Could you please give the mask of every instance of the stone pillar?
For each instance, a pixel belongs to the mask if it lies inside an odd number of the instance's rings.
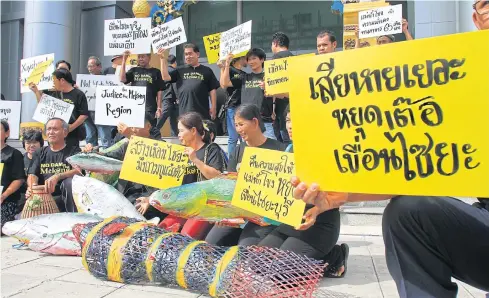
[[[71,62],[76,57],[72,57],[73,49],[73,23],[76,15],[74,9],[76,3],[69,1],[25,1],[25,8],[24,33],[23,57],[26,58],[44,54],[54,53],[55,60],[66,60]],[[22,105],[21,122],[31,122],[37,104],[34,93],[30,92],[22,95]]]
[[[473,22],[472,17],[474,11],[472,6],[474,2],[472,1],[462,0],[458,0],[459,16],[458,21],[459,29],[459,33],[468,32],[477,30]]]

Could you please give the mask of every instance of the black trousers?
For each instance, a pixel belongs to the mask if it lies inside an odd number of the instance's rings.
[[[157,122],[156,126],[159,131],[163,126],[168,118],[170,122],[171,132],[172,136],[174,137],[178,136],[178,117],[179,115],[178,104],[171,102],[168,100],[163,100],[162,105],[162,115],[157,121]]]
[[[61,213],[62,212],[77,212],[77,209],[75,204],[74,201],[72,193],[72,178],[66,178],[61,182],[60,187],[60,194],[53,194],[53,196],[58,207]]]
[[[273,231],[276,227],[272,225],[263,227],[253,223],[248,222],[244,228],[222,227],[215,226],[210,230],[205,239],[205,241],[213,245],[224,246],[232,246],[236,245],[245,246],[257,245],[268,235]]]
[[[391,200],[384,212],[383,221],[383,235],[385,244],[388,269],[396,283],[400,297],[457,297],[457,285],[450,280],[452,276],[470,285],[485,290],[489,290],[489,211],[475,207],[453,198],[445,197],[417,197],[401,196]]]

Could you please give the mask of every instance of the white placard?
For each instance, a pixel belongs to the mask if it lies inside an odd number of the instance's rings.
[[[151,38],[150,34],[151,30],[151,18],[132,18],[130,19],[121,19],[105,20],[104,37],[104,56],[121,55],[124,51],[129,50],[133,54],[146,54],[151,52]]]
[[[34,77],[35,75],[34,71],[39,64],[51,61],[49,65],[45,70],[41,76],[40,80],[36,83],[39,90],[45,90],[53,88],[53,83],[52,74],[55,69],[55,65],[54,54],[45,54],[47,55],[42,55],[24,59],[21,60],[20,65],[20,69],[21,93],[31,92],[28,85],[28,80],[31,81],[33,75]]]
[[[146,87],[134,86],[98,86],[96,89],[96,103],[95,124],[104,125],[116,126],[121,122],[130,127],[144,128],[145,119]]]
[[[80,90],[85,93],[86,99],[87,97],[88,109],[90,111],[95,111],[96,87],[99,86],[118,86],[123,84],[120,81],[118,76],[114,75],[96,75],[78,74],[76,78],[76,83],[79,89]]]
[[[123,66],[119,65],[116,68],[115,75],[119,80],[120,78],[120,72],[122,67]],[[133,65],[125,65],[126,74],[131,68],[137,67]]]
[[[400,33],[402,32],[402,6],[400,3],[399,5],[383,7],[370,10],[364,11],[359,12],[359,37],[360,39]]]
[[[21,101],[1,101],[0,110],[0,120],[6,120],[9,124],[10,135],[9,139],[19,139],[20,122],[21,112]]]
[[[250,49],[251,49],[251,40],[252,24],[251,20],[247,22],[233,28],[227,31],[221,33],[220,44],[220,55],[221,59],[225,59],[225,58],[229,53],[236,54],[241,53]]]
[[[44,124],[51,118],[58,118],[63,119],[68,124],[74,108],[74,105],[63,101],[59,99],[43,94],[33,116],[34,120]]]
[[[160,48],[167,49],[171,48],[186,42],[187,39],[184,26],[183,21],[181,17],[180,17],[166,23],[160,24],[153,28],[151,30],[153,53],[157,53]]]

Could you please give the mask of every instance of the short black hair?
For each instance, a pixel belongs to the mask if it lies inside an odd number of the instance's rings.
[[[329,30],[322,30],[317,36],[317,38],[321,38],[325,36],[328,36],[331,43],[336,42],[336,37],[333,31]]]
[[[287,48],[288,50],[290,42],[290,41],[288,37],[285,33],[281,32],[276,32],[272,37],[272,43],[276,43],[278,46]]]
[[[68,66],[68,70],[71,71],[71,64],[68,62],[64,60],[59,60],[58,62],[57,60],[55,67],[58,68],[59,64],[64,63]]]
[[[9,130],[9,123],[5,120],[1,120],[1,125],[2,125],[5,132],[8,132]],[[7,142],[5,141],[9,138],[5,137],[4,141]]]
[[[246,55],[246,60],[253,56],[257,57],[260,59],[266,60],[266,54],[264,50],[260,48],[253,48],[249,50]]]
[[[58,80],[63,79],[67,82],[73,85],[75,83],[72,77],[71,72],[65,69],[57,69],[52,73],[53,77],[54,75]]]
[[[41,131],[32,129],[28,129],[23,133],[22,140],[22,144],[25,149],[25,143],[28,142],[36,142],[36,141],[40,143],[41,147],[44,145],[44,140]]]
[[[175,55],[170,54],[167,59],[168,64],[172,64],[176,62],[177,59]]]
[[[184,49],[191,48],[194,52],[199,53],[200,53],[199,47],[196,45],[192,43],[188,43],[184,45]]]

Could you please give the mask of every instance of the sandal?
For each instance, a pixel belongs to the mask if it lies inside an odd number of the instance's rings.
[[[347,263],[349,255],[349,246],[345,243],[344,243],[340,245],[344,258],[337,266],[329,266],[326,271],[324,275],[324,277],[331,278],[342,278],[346,275],[347,271]],[[338,273],[339,269],[343,266],[344,266],[344,271],[343,271],[340,276]]]

